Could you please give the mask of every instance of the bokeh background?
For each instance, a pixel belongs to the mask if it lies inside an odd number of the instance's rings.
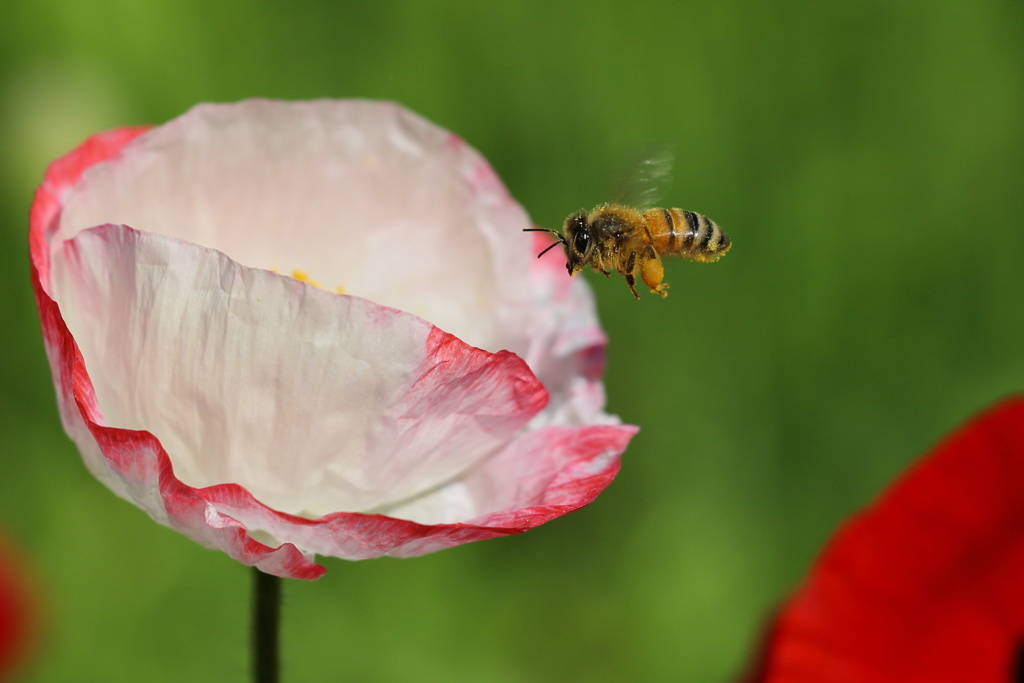
[[[327,558],[328,575],[316,583],[287,582],[283,631],[285,681],[730,681],[741,670],[767,613],[796,584],[832,530],[959,421],[1024,384],[1024,4],[1008,0],[838,1],[697,0],[482,3],[265,1],[8,0],[0,27],[0,291],[4,323],[0,351],[0,532],[20,547],[35,573],[45,630],[24,681],[246,680],[249,570],[158,525],[90,478],[60,427],[29,284],[26,238],[30,197],[48,162],[93,132],[123,125],[164,122],[198,102],[247,98],[365,97],[394,99],[457,133],[483,152],[539,226],[557,226],[568,212],[604,201],[630,155],[655,143],[673,144],[679,155],[666,203],[706,213],[731,233],[735,249],[714,267],[673,261],[666,270],[672,296],[634,301],[620,279],[591,278],[610,339],[607,380],[609,409],[641,427],[615,484],[590,507],[519,537],[473,544],[423,558],[348,563]]]

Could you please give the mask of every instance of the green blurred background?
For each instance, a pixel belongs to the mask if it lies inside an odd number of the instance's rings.
[[[669,262],[670,298],[633,301],[621,279],[592,278],[610,341],[607,381],[610,411],[641,427],[617,480],[593,506],[522,536],[473,544],[422,558],[348,563],[327,558],[328,575],[316,583],[287,582],[282,646],[286,681],[728,681],[740,670],[765,615],[798,580],[831,531],[960,420],[1024,384],[1024,3],[1008,0],[777,2],[745,0],[478,3],[258,1],[8,1],[0,28],[0,195],[4,332],[0,337],[0,530],[24,549],[45,600],[46,631],[28,681],[246,680],[249,570],[158,525],[91,479],[60,427],[29,284],[26,235],[31,194],[49,161],[102,128],[167,121],[201,100],[333,97],[392,98],[459,134],[483,152],[538,225],[555,226],[572,210],[602,202],[629,152],[666,140],[678,149],[675,182],[665,202],[710,215],[734,237],[734,251],[716,266]]]

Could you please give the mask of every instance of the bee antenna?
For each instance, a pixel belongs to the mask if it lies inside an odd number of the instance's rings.
[[[553,243],[543,250],[537,257],[538,258],[542,257],[546,253],[552,249],[564,243],[562,240]]]
[[[554,229],[546,228],[528,228],[522,230],[525,232],[533,231],[542,232],[547,232],[553,234],[558,240],[547,247],[539,254],[537,258],[541,257],[552,249],[561,244],[566,244],[564,237],[560,232]]]

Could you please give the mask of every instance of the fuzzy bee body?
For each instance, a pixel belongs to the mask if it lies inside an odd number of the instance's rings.
[[[668,286],[663,281],[664,272],[660,257],[665,255],[678,256],[697,262],[713,262],[722,257],[732,246],[728,236],[715,222],[700,214],[677,208],[652,208],[644,210],[618,204],[603,204],[590,211],[579,211],[566,218],[561,234],[555,230],[544,230],[556,235],[566,251],[568,274],[574,275],[587,265],[606,275],[613,271],[623,274],[634,297],[640,299],[634,286],[638,276],[653,293],[666,297]]]
[[[713,262],[722,257],[731,247],[731,242],[728,236],[715,222],[700,214],[677,208],[666,209],[654,208],[643,212],[642,216],[651,235],[655,251],[660,255],[678,255],[693,261],[704,262]]]

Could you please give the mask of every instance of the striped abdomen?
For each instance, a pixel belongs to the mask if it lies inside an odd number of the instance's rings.
[[[715,223],[703,215],[677,208],[655,208],[644,211],[644,217],[656,251],[663,255],[679,255],[694,261],[709,262],[716,261],[728,251],[731,246],[731,241],[724,231]]]

